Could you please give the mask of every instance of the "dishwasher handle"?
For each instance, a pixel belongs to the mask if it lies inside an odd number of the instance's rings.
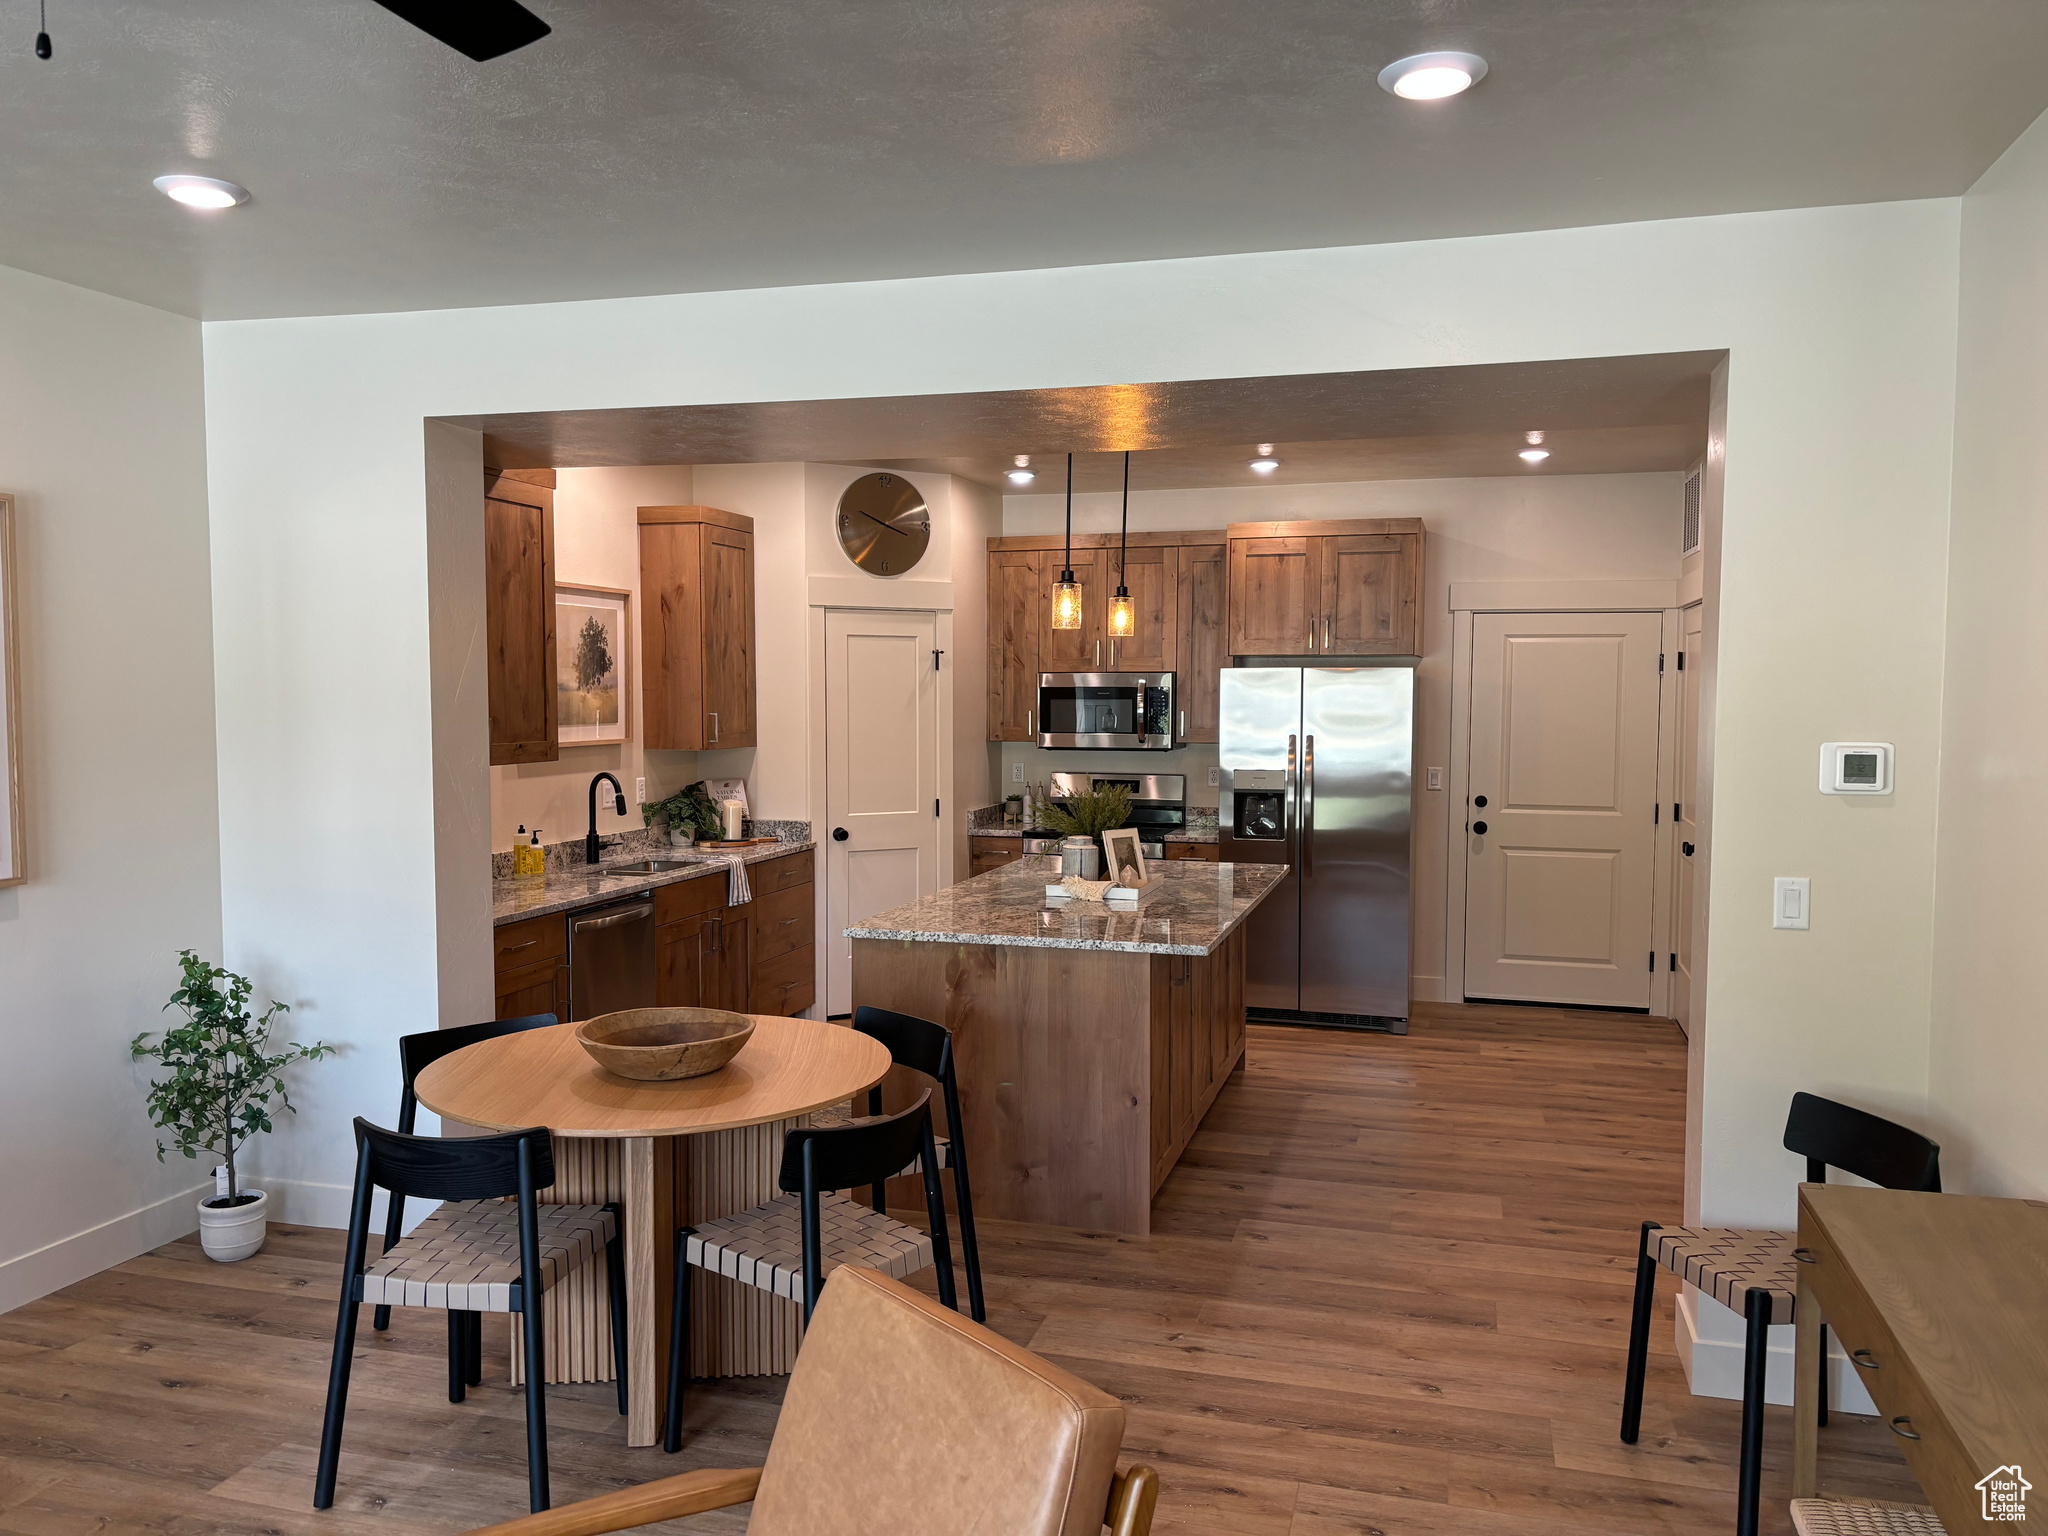
[[[643,920],[653,915],[654,907],[652,901],[626,908],[615,909],[600,917],[572,921],[572,930],[579,932],[592,932]]]

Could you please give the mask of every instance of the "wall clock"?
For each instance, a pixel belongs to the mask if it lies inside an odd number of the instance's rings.
[[[922,494],[902,475],[879,471],[858,478],[841,495],[836,516],[836,535],[846,555],[857,567],[877,576],[899,575],[911,570],[924,555],[930,540],[930,516]]]

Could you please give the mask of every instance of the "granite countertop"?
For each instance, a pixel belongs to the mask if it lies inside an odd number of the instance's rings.
[[[621,846],[607,846],[597,867],[580,864],[564,867],[551,860],[544,879],[493,878],[493,926],[630,897],[684,881],[727,876],[731,854],[661,848],[635,839]],[[808,836],[792,838],[784,834],[784,840],[739,852],[748,866],[815,846]],[[655,874],[630,874],[609,867],[640,862],[649,858],[690,860],[686,868]]]
[[[1077,899],[1059,903],[1046,897],[1046,886],[1059,880],[1059,859],[1032,855],[914,902],[876,915],[845,931],[847,937],[1194,956],[1208,956],[1282,880],[1288,866],[1182,861],[1159,866],[1155,872],[1166,888],[1139,909],[1120,912]]]

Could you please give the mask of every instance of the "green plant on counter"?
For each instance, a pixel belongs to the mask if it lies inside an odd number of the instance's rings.
[[[1102,832],[1119,828],[1127,822],[1131,807],[1131,793],[1125,785],[1109,784],[1085,794],[1071,796],[1061,802],[1047,804],[1037,812],[1038,820],[1049,830],[1068,836],[1098,838]]]
[[[672,831],[687,831],[700,840],[716,840],[723,836],[722,820],[718,809],[711,799],[704,781],[697,781],[664,800],[648,802],[643,805],[644,824],[651,826],[659,819]]]
[[[252,1017],[248,1007],[253,985],[247,978],[211,965],[189,950],[179,952],[183,981],[165,1008],[182,1008],[187,1023],[166,1031],[154,1045],[145,1031],[131,1041],[131,1057],[161,1062],[171,1075],[151,1085],[145,1104],[152,1121],[189,1160],[203,1150],[220,1157],[227,1168],[229,1205],[242,1203],[236,1173],[236,1152],[254,1133],[271,1131],[270,1102],[292,1111],[282,1074],[292,1064],[334,1054],[336,1048],[322,1043],[288,1045],[271,1055],[270,1040],[274,1019],[290,1009],[276,1000],[260,1015]],[[161,1162],[170,1148],[161,1140],[156,1148]]]

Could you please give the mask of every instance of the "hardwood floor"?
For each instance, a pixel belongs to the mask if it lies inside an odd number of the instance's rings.
[[[1690,1397],[1671,1347],[1671,1284],[1660,1296],[1641,1444],[1621,1446],[1616,1429],[1637,1222],[1679,1217],[1684,1044],[1669,1023],[1578,1013],[1473,1009],[1418,1021],[1407,1038],[1253,1027],[1248,1071],[1227,1087],[1160,1196],[1149,1240],[984,1222],[981,1230],[992,1324],[1122,1398],[1131,1411],[1126,1452],[1161,1469],[1160,1532],[1274,1536],[1539,1536],[1733,1531],[1737,1404]],[[525,1510],[522,1400],[508,1387],[502,1327],[488,1333],[485,1387],[448,1405],[442,1317],[400,1309],[387,1336],[363,1330],[335,1509],[314,1515],[309,1495],[334,1314],[340,1233],[275,1227],[266,1252],[237,1266],[212,1265],[188,1239],[0,1317],[0,1532],[37,1536],[127,1532],[379,1536],[457,1532]],[[627,1449],[609,1387],[551,1388],[548,1406],[557,1503],[692,1467],[758,1463],[772,1431],[783,1380],[763,1377],[693,1388],[684,1455]],[[1878,1422],[1839,1416],[1823,1435],[1822,1478],[1830,1490],[1918,1501],[1917,1488]],[[1790,1412],[1770,1410],[1764,1529],[1784,1533]],[[742,1532],[744,1510],[676,1523],[676,1532]]]

